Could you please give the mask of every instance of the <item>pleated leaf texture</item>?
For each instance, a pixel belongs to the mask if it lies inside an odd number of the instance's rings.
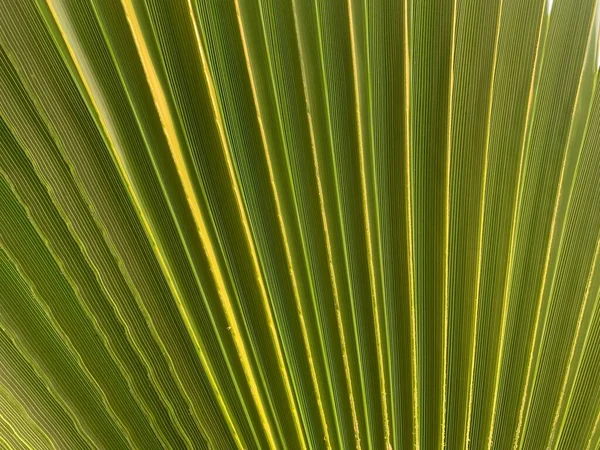
[[[0,0],[0,449],[183,449],[244,450],[553,449],[600,449],[600,177],[599,0],[336,0]]]

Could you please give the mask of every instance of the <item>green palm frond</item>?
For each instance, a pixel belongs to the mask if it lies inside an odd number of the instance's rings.
[[[297,450],[344,449],[600,449],[600,92],[598,84],[600,14],[596,0],[269,0],[0,0],[0,449],[234,449]]]

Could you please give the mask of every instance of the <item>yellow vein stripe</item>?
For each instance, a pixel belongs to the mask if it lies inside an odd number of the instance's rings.
[[[0,257],[3,257],[11,266],[10,268],[17,273],[32,299],[39,308],[39,313],[43,318],[55,332],[64,346],[68,354],[71,355],[76,367],[82,372],[82,377],[88,380],[93,390],[104,407],[108,416],[112,421],[116,430],[123,438],[126,443],[134,448],[134,442],[130,432],[119,418],[111,406],[104,391],[95,378],[90,372],[79,353],[77,352],[68,336],[63,331],[45,302],[41,300],[38,292],[31,281],[23,272],[21,267],[13,258],[13,256],[4,245],[4,243],[0,242]],[[53,384],[35,361],[35,358],[21,354],[34,369],[37,375],[44,380],[45,386],[53,386]],[[61,401],[71,413],[73,420],[77,425],[78,430],[86,430],[79,421],[78,416],[70,407],[67,402],[62,402],[62,396],[56,392],[57,400],[60,396]],[[16,341],[6,329],[0,325],[0,327],[11,340],[16,348],[20,348]],[[88,436],[90,441],[93,443],[93,438],[86,432],[82,432],[82,436]]]
[[[354,296],[349,270],[348,251],[346,243],[346,233],[343,224],[343,220],[342,207],[340,197],[340,186],[338,180],[338,175],[335,158],[334,140],[330,105],[329,90],[326,76],[325,55],[323,47],[324,42],[319,4],[315,2],[315,11],[320,63],[320,75],[324,90],[325,108],[327,120],[327,126],[329,145],[331,152],[333,167],[334,188],[336,197],[336,207],[338,218],[340,222],[340,228],[342,244],[342,249],[344,261],[344,268],[347,278],[352,319],[352,329],[355,347],[358,345],[358,332],[356,328],[356,312],[354,306]],[[360,388],[363,393],[362,403],[363,413],[366,413],[367,409],[364,384],[364,375],[363,366],[359,355],[358,362],[358,372],[360,383]],[[371,437],[369,427],[369,422],[366,418],[366,434],[367,446],[370,446]]]
[[[371,73],[371,55],[369,42],[370,30],[369,25],[370,21],[368,0],[363,0],[363,10],[366,14],[364,23],[366,44],[365,48],[366,58],[368,125],[368,142],[371,148],[372,182],[375,216],[375,239],[378,253],[379,273],[380,284],[384,282],[381,232],[379,209],[379,192],[377,182],[375,151],[375,142],[373,110],[373,89]],[[385,441],[388,449],[392,449],[392,439],[390,422],[394,423],[394,417],[390,418],[388,407],[391,403],[385,401],[387,396],[384,372],[383,349],[384,345],[381,341],[379,316],[376,316],[376,332],[377,346],[382,348],[380,355],[380,382],[383,390],[382,394]],[[378,293],[374,267],[373,248],[370,227],[370,221],[368,217],[367,200],[366,171],[365,156],[361,156],[361,179],[364,180],[365,213],[367,217],[367,230],[369,263],[373,270],[371,281],[373,288],[375,309],[379,315],[377,297]],[[389,361],[390,349],[387,318],[387,303],[385,299],[386,295],[382,290],[379,294],[382,301],[382,305],[384,322],[381,331],[385,337],[385,350],[388,362],[387,366],[388,378],[391,369]],[[357,116],[360,125],[360,108],[357,104]],[[391,382],[390,380],[390,396],[393,396]],[[358,103],[358,87],[356,83],[357,99]],[[359,135],[359,143],[363,139]]]
[[[469,438],[470,434],[473,402],[475,359],[477,346],[477,333],[478,313],[480,297],[480,289],[482,266],[482,256],[484,224],[484,220],[486,208],[486,203],[488,164],[489,149],[491,132],[492,112],[494,100],[495,84],[500,31],[502,22],[502,15],[504,0],[499,0],[498,13],[492,65],[492,72],[489,96],[489,102],[486,123],[486,132],[484,154],[484,170],[482,182],[482,196],[480,210],[479,226],[477,250],[477,263],[475,289],[474,316],[472,324],[473,328],[473,336],[472,353],[470,359],[470,366],[468,378],[469,389],[465,436],[466,447],[469,448]]]
[[[38,448],[57,448],[47,434],[39,425],[28,413],[19,402],[16,401],[12,395],[2,388],[0,384],[0,417],[6,421],[8,426],[14,430],[15,434],[22,436],[22,440],[26,442],[28,446],[34,449]]]
[[[284,246],[287,268],[291,278],[294,298],[300,321],[302,337],[308,359],[311,378],[314,385],[320,419],[326,435],[326,446],[330,448],[331,439],[329,435],[328,426],[323,407],[321,392],[314,365],[314,361],[308,335],[296,277],[295,270],[293,266],[285,222],[281,211],[281,204],[277,188],[268,144],[264,128],[252,65],[250,59],[244,27],[239,4],[239,0],[234,0],[237,19],[253,97],[261,138],[265,151],[270,183],[273,192],[277,213],[277,217]],[[286,391],[294,419],[294,423],[303,448],[306,448],[306,444],[297,410],[288,380],[286,378]],[[262,7],[260,13],[262,22]]]
[[[174,161],[195,223],[212,273],[216,283],[218,292],[233,336],[236,349],[258,410],[270,444],[274,447],[272,432],[260,394],[255,376],[252,370],[250,361],[234,312],[225,284],[225,280],[218,263],[216,253],[208,233],[207,227],[201,212],[196,194],[193,188],[191,177],[185,164],[182,147],[177,136],[174,122],[169,112],[166,96],[161,85],[147,46],[133,5],[131,0],[123,0],[122,2],[149,85],[167,140]],[[224,413],[231,429],[237,444],[243,446],[228,413]],[[189,317],[184,313],[182,315],[189,329],[193,330]],[[227,412],[221,396],[217,394],[220,405]],[[196,336],[191,332],[195,345],[200,346]],[[211,384],[215,383],[214,376],[210,373]],[[205,359],[202,352],[198,352],[201,359]]]
[[[11,446],[7,440],[7,439],[1,432],[0,434],[0,446],[2,449],[11,450]]]
[[[7,441],[7,437],[0,435],[0,448],[3,450],[14,450],[12,445]]]
[[[111,302],[114,309],[125,329],[129,340],[144,363],[148,368],[148,376],[152,385],[156,390],[163,404],[167,410],[170,418],[178,432],[188,448],[195,448],[192,439],[184,429],[178,414],[176,414],[171,401],[167,397],[162,386],[158,382],[155,372],[151,364],[147,361],[145,356],[141,349],[133,340],[133,333],[123,317],[118,304]],[[119,66],[114,51],[107,38],[105,29],[97,10],[97,6],[92,1],[92,7],[95,18],[101,28],[103,36],[106,40],[111,59],[117,70],[120,82],[124,90],[129,105],[132,109],[136,124],[138,125],[144,144],[147,148],[150,145],[146,131],[142,126],[138,112],[135,107],[128,87],[124,80],[122,71]],[[174,218],[175,213],[163,182],[160,176],[158,178],[161,189],[166,200],[171,214]],[[151,151],[149,154],[152,166],[158,175],[157,163]],[[174,220],[176,225],[180,238],[183,239],[178,221]],[[186,249],[186,254],[189,260],[189,251],[187,243],[183,241],[184,248]],[[195,268],[193,268],[195,281],[200,284]],[[135,295],[133,286],[127,286],[133,295]],[[90,263],[90,265],[96,273],[97,269]],[[146,322],[150,328],[150,322],[146,317]],[[185,397],[186,395],[182,390],[181,395]],[[107,297],[110,298],[110,293],[106,292]],[[214,322],[211,316],[211,322],[214,327]],[[71,233],[75,236],[75,232],[73,230]],[[122,270],[124,277],[126,271]],[[95,275],[99,279],[100,275]],[[192,401],[187,398],[187,402]],[[104,290],[103,282],[101,284]]]
[[[24,202],[23,204],[19,195],[18,195],[14,185],[13,185],[12,181],[9,181],[10,178],[6,175],[8,174],[2,170],[0,170],[0,173],[4,178],[10,187],[16,197],[25,209]],[[25,145],[23,148],[25,152],[33,167],[35,167],[36,173],[39,171],[39,167],[37,167],[37,163],[33,160],[26,149],[27,145],[23,144],[21,145]],[[44,187],[45,191],[51,192],[52,188],[43,181],[43,178],[40,178],[40,181]],[[70,221],[66,219],[64,219],[67,226],[71,232],[72,233],[74,233]],[[126,273],[123,269],[123,264],[122,262],[118,262],[118,264],[124,274]],[[94,221],[96,221],[95,213],[92,213],[92,216],[94,216]],[[53,203],[56,208],[60,208],[54,202]],[[145,314],[147,322],[148,320],[148,315],[146,314]],[[19,140],[15,135],[15,138],[18,142]],[[6,118],[2,117],[0,118],[4,119]],[[93,267],[93,263],[92,265],[89,267]],[[0,114],[1,117],[3,115],[1,114]],[[105,240],[107,239],[104,236]],[[54,144],[56,144],[57,145],[55,141]],[[155,339],[157,339],[156,336]],[[120,313],[119,316],[120,318]]]
[[[15,427],[13,421],[3,414],[0,414],[0,435],[11,433],[22,446],[30,450],[35,450],[28,441],[23,434],[18,431]]]
[[[492,416],[490,422],[490,428],[487,439],[488,443],[488,450],[491,450],[495,418],[500,375],[500,363],[502,358],[505,336],[507,313],[508,294],[512,279],[514,265],[515,239],[515,233],[520,207],[520,193],[522,185],[523,170],[529,124],[533,108],[535,90],[535,77],[537,68],[540,45],[545,14],[545,9],[541,7],[541,13],[533,67],[532,72],[522,140],[516,190],[515,191],[515,199],[513,203],[513,210],[509,242],[508,267],[508,272],[506,277],[502,301],[501,330],[500,341],[496,358],[496,372],[494,378],[494,390],[492,406]]]
[[[336,207],[337,213],[340,223],[340,228],[342,244],[342,249],[344,261],[344,268],[347,278],[352,319],[352,329],[355,347],[358,345],[358,332],[356,328],[356,312],[354,307],[355,301],[354,294],[350,278],[348,255],[348,251],[346,243],[346,233],[343,224],[343,220],[342,207],[340,197],[340,185],[338,179],[338,175],[335,158],[334,140],[330,105],[329,90],[326,76],[325,55],[323,44],[324,43],[319,4],[315,2],[315,8],[320,64],[320,74],[324,89],[325,106],[327,121],[328,136],[333,164],[333,171],[334,187],[336,198]],[[358,362],[358,373],[360,381],[360,388],[363,393],[362,403],[363,413],[366,413],[367,407],[365,395],[363,365],[359,355]],[[367,445],[370,446],[370,442],[371,438],[368,419],[365,420]]]
[[[171,448],[164,435],[162,435],[155,419],[147,403],[141,399],[138,391],[133,386],[133,378],[124,365],[121,358],[117,355],[114,346],[106,334],[102,332],[102,328],[96,316],[90,309],[87,303],[84,299],[84,294],[81,290],[80,284],[69,274],[65,268],[62,260],[48,240],[47,235],[40,228],[37,221],[34,219],[28,206],[23,200],[16,190],[14,185],[8,179],[3,170],[0,169],[0,173],[3,177],[6,184],[9,188],[15,199],[26,215],[28,221],[37,234],[44,243],[45,249],[52,258],[73,294],[85,317],[89,320],[93,327],[108,355],[109,359],[115,366],[118,372],[126,382],[129,392],[153,431],[162,444],[167,448]]]
[[[21,405],[11,405],[7,408],[5,404],[0,411],[0,417],[4,419],[10,428],[12,428],[17,435],[22,436],[22,440],[26,442],[27,446],[34,450],[42,448],[56,448],[55,446],[48,437],[31,418],[30,416],[21,414],[15,409],[15,406],[19,407]]]
[[[117,150],[117,144],[111,141],[118,141],[116,137],[110,137],[110,127],[105,124],[102,117],[101,109],[97,104],[93,97],[92,92],[75,54],[60,25],[57,14],[49,1],[48,6],[53,15],[58,29],[61,33],[67,49],[89,96],[88,97],[96,110],[98,119],[104,132],[110,142],[109,146],[114,157],[115,162],[128,191],[129,195],[133,202],[138,216],[143,226],[146,233],[153,244],[153,248],[166,279],[177,303],[178,308],[195,345],[197,345],[197,338],[189,321],[185,307],[179,293],[172,279],[171,273],[166,263],[162,254],[158,250],[158,246],[152,231],[152,227],[147,222],[143,213],[143,209],[140,204],[123,163]],[[220,395],[216,389],[216,384],[213,384],[214,377],[211,370],[208,366],[202,350],[198,348],[198,352],[209,378],[217,396],[220,401]],[[140,407],[147,417],[153,428],[155,428],[155,420],[151,418],[150,412],[140,404]],[[130,383],[130,377],[123,373],[124,378]],[[224,414],[228,419],[228,413],[224,409]],[[96,321],[88,314],[95,325]],[[106,344],[110,353],[110,345]],[[235,434],[233,427],[231,431]],[[101,337],[105,336],[100,332]],[[105,342],[104,337],[101,341]],[[120,364],[117,364],[120,370]]]
[[[444,294],[444,303],[443,320],[444,324],[443,345],[444,350],[443,355],[442,369],[443,373],[442,380],[442,404],[440,421],[441,433],[441,438],[440,445],[442,449],[445,447],[446,417],[447,399],[446,400],[447,382],[448,350],[448,328],[449,306],[449,256],[450,214],[450,184],[451,168],[452,146],[452,129],[454,82],[454,70],[456,47],[457,0],[453,0],[453,10],[451,40],[451,51],[449,85],[449,90],[447,128],[445,185],[444,244],[444,270],[443,274]]]
[[[66,403],[65,404],[59,394],[53,388],[48,388],[47,390],[51,396],[57,400],[65,410],[74,420],[77,431],[81,434],[84,439],[89,441],[91,438],[83,430],[79,422],[75,420],[75,415]],[[30,362],[19,348],[15,341],[9,335],[1,325],[0,330],[8,337],[24,360],[32,367],[34,372],[41,378],[44,379],[46,386],[51,386],[45,376],[43,376],[40,370],[38,370],[37,366]],[[21,201],[9,180],[4,171],[0,170],[0,174],[15,196],[20,202],[22,207],[27,211],[24,205]],[[0,385],[0,395],[10,395],[9,391],[5,390],[4,386]],[[5,250],[2,243],[0,243],[0,247],[5,253],[8,258],[10,256]]]
[[[415,283],[415,277],[413,247],[412,212],[412,188],[411,165],[411,120],[410,116],[411,106],[411,92],[410,88],[411,78],[411,67],[409,33],[409,0],[404,0],[403,6],[404,22],[404,103],[405,151],[406,205],[407,246],[408,252],[409,285],[411,356],[412,399],[413,415],[413,433],[415,450],[420,450],[420,431],[418,371],[418,360],[416,328]]]
[[[353,76],[356,104],[356,117],[358,134],[362,203],[365,219],[365,223],[367,246],[368,268],[372,295],[371,299],[373,308],[377,358],[378,360],[378,374],[379,378],[385,443],[386,447],[390,447],[390,434],[389,419],[387,403],[385,370],[383,356],[383,348],[381,334],[381,322],[378,302],[376,278],[373,257],[373,240],[370,222],[370,212],[367,188],[365,162],[366,157],[363,142],[364,131],[360,111],[361,99],[360,90],[358,82],[357,53],[354,20],[352,9],[353,0],[348,0],[348,12],[349,20]],[[369,12],[366,8],[364,12]]]
[[[576,364],[576,368],[573,377],[573,385],[571,386],[571,390],[569,394],[561,422],[559,427],[555,441],[558,447],[561,442],[562,434],[565,429],[565,424],[571,408],[575,393],[575,383],[578,382],[583,359],[587,350],[588,340],[593,330],[593,323],[589,324],[584,337],[582,347],[579,358]],[[596,299],[594,301],[594,305],[590,314],[592,322],[596,314],[599,302],[600,296],[596,295]],[[586,295],[590,294],[587,291],[588,287],[586,285]],[[568,371],[570,370],[570,362],[569,364]],[[567,380],[570,377],[566,376]],[[600,243],[596,244],[600,246]],[[560,410],[559,406],[558,410]]]
[[[59,256],[47,240],[46,233],[42,232],[37,221],[33,218],[29,207],[18,192],[12,180],[5,176],[6,181],[18,202],[24,209],[30,222],[36,230],[40,237],[44,240],[49,252],[59,267],[64,277],[73,290],[79,303],[85,314],[93,324],[95,329],[103,344],[120,373],[126,381],[132,395],[160,441],[165,447],[170,448],[170,444],[158,425],[156,419],[147,402],[140,398],[139,390],[134,387],[133,377],[128,371],[126,367],[123,363],[123,356],[118,356],[111,339],[108,338],[106,334],[102,332],[102,327],[94,314],[83,297],[88,296],[81,291],[80,283],[68,275]],[[64,223],[72,234],[73,232],[68,221]],[[73,234],[72,236],[79,249],[80,244]],[[119,323],[123,323],[118,313],[115,314],[119,317]],[[94,266],[90,266],[91,269],[95,270]],[[101,282],[98,287],[103,287]],[[53,202],[51,206],[56,207]],[[0,173],[4,173],[1,168]],[[124,325],[125,330],[128,327]]]
[[[13,416],[15,416],[15,420],[21,421],[23,422],[22,426],[31,428],[33,433],[38,434],[39,438],[45,440],[50,446],[52,448],[56,449],[56,445],[47,431],[41,427],[39,423],[35,420],[19,401],[13,397],[13,395],[0,384],[0,411],[5,412],[9,412]]]
[[[92,448],[96,447],[93,437],[86,428],[82,424],[79,417],[69,403],[66,401],[50,381],[45,372],[41,370],[35,359],[21,349],[18,344],[11,334],[7,332],[7,327],[0,323],[0,333],[3,340],[6,339],[12,346],[14,351],[42,383],[49,396],[55,401],[65,414],[72,422],[75,433],[87,444]],[[4,354],[2,359],[6,358],[6,349],[2,347],[0,353]],[[53,443],[58,437],[52,436]],[[5,392],[4,386],[0,387]],[[7,367],[10,363],[5,362]],[[31,290],[28,285],[30,294]],[[6,253],[3,254],[8,257]]]
[[[11,450],[11,446],[4,436],[3,437],[0,433],[0,447],[5,450]]]
[[[173,378],[177,388],[188,404],[192,403],[186,395],[181,385],[181,381],[174,371],[172,361],[153,325],[149,314],[141,301],[139,293],[131,280],[123,262],[107,237],[102,227],[97,227],[108,250],[133,297],[147,325],[152,339],[159,348],[169,368],[169,373]],[[128,314],[123,312],[118,302],[112,301],[112,297],[106,290],[106,295],[111,299],[111,303],[136,351],[139,351],[140,357],[148,367],[150,378],[165,403],[171,417],[180,429],[180,420],[175,413],[171,402],[167,402],[166,394],[158,382],[156,372],[139,346],[137,338],[133,341],[134,334],[124,318]],[[79,233],[61,205],[52,199],[53,205],[57,208],[67,227],[77,242],[83,254],[99,281],[102,277],[93,260],[89,258],[86,245],[80,239]],[[49,193],[53,190],[44,177],[40,175],[41,170],[37,162],[31,156],[27,148],[27,143],[20,142],[20,138],[15,135],[15,139],[20,143],[24,152],[45,190]],[[99,224],[97,215],[92,208],[89,211],[95,226]],[[189,436],[184,436],[184,440],[191,446],[191,442]],[[201,428],[196,417],[193,417],[195,423]],[[101,288],[105,290],[105,284],[100,282]],[[58,145],[56,142],[52,141],[53,145]]]
[[[284,150],[288,176],[291,184],[292,197],[296,198],[296,188],[293,182],[287,144],[283,124],[283,118],[279,98],[276,94],[274,97],[278,116],[278,124],[282,139]],[[304,260],[308,273],[310,293],[314,303],[317,301],[315,290],[315,286],[309,263],[305,235],[301,232],[300,236]],[[275,93],[276,87],[271,52],[267,51],[266,54],[269,66],[269,72],[272,88]],[[258,4],[260,13],[263,36],[266,44],[268,41],[264,18],[264,10],[262,0]],[[337,408],[333,409],[334,420],[334,426],[339,437],[341,437],[340,430],[339,416]],[[322,351],[325,352],[323,341],[323,331],[319,321],[317,325],[317,331],[321,346]],[[328,378],[327,383],[331,394],[333,394],[329,367],[326,363],[325,370]],[[298,202],[294,201],[293,205],[296,219],[299,223],[300,217]],[[326,434],[326,441],[330,446],[331,442],[329,435],[328,427],[324,425]],[[308,117],[309,127],[309,133],[313,133],[310,117]],[[301,71],[303,86],[305,89],[304,73]],[[314,136],[310,135],[312,147],[314,144]],[[306,91],[304,91],[305,101],[306,103]],[[320,178],[317,183],[320,184]]]
[[[525,384],[521,400],[519,411],[519,420],[515,434],[514,443],[522,441],[523,437],[521,433],[527,424],[529,413],[529,406],[525,412],[525,404],[527,403],[530,380],[534,356],[534,347],[537,337],[541,315],[542,298],[546,287],[552,244],[554,239],[558,209],[562,195],[563,182],[567,159],[569,144],[571,140],[575,113],[578,105],[582,82],[585,71],[585,60],[583,60],[578,80],[577,89],[570,116],[570,122],[568,134],[563,157],[553,212],[549,237],[546,252],[542,278],[537,303],[535,319],[534,332],[530,342],[531,349],[528,360]],[[591,38],[593,30],[592,24],[598,4],[598,0],[596,0],[588,34],[586,47],[586,51],[591,42]],[[570,193],[567,200],[570,204]]]
[[[598,414],[595,421],[592,431],[591,430],[590,436],[586,445],[586,450],[588,450],[592,448],[593,440],[598,429],[600,425],[600,411],[598,411]]]
[[[136,405],[140,410],[144,418],[149,422],[150,428],[159,440],[161,439],[150,411],[140,400],[136,392],[131,386],[132,382],[131,377],[116,356],[113,348],[106,336],[102,331],[97,319],[92,313],[83,299],[80,288],[67,273],[61,260],[55,253],[44,234],[38,226],[37,222],[33,219],[29,210],[2,171],[3,181],[10,190],[15,200],[25,213],[28,221],[35,232],[43,243],[45,252],[47,251],[77,302],[85,317],[89,321],[107,353],[109,361],[114,364],[117,371],[123,378]],[[131,445],[134,440],[129,429],[110,404],[108,397],[105,393],[103,388],[89,369],[83,358],[67,333],[59,323],[52,308],[40,296],[32,279],[26,275],[22,261],[10,250],[10,246],[6,246],[6,242],[0,242],[0,249],[5,252],[17,272],[30,287],[38,304],[69,350],[80,363],[80,367],[100,393],[110,416]]]
[[[121,159],[116,142],[118,138],[111,133],[111,128],[103,121],[101,109],[94,98],[92,90],[74,51],[61,27],[57,13],[51,1],[45,0],[54,18],[57,27],[69,52],[72,61],[87,92],[90,101],[96,111],[103,133],[106,137],[115,162],[135,208],[138,217],[148,237],[152,242],[154,251],[163,273],[177,304],[178,309],[196,349],[199,357],[209,379],[216,397],[235,440],[239,441],[239,437],[227,406],[219,391],[217,381],[197,335],[181,295],[174,282],[171,271],[162,253],[158,250],[159,246],[153,233],[151,225],[147,221],[126,169]],[[171,121],[171,126],[165,126],[165,133],[169,136],[170,128],[174,131],[174,127]],[[205,226],[200,226],[201,237],[207,235]],[[163,104],[156,102],[158,110],[162,106],[166,106],[166,97]],[[210,254],[211,247],[207,254],[216,260],[214,250]]]
[[[553,419],[549,441],[546,447],[551,449],[555,440],[558,441],[558,436],[555,437],[561,409],[563,404],[570,373],[571,373],[572,365],[579,336],[584,316],[589,299],[592,282],[596,267],[600,250],[600,239],[598,239],[596,245],[592,265],[590,269],[583,301],[580,308],[575,334],[573,338],[566,369],[560,391],[559,399]]]
[[[89,249],[85,243],[81,240],[80,229],[76,228],[69,215],[55,198],[51,197],[52,204],[56,207],[82,253],[88,262],[107,297],[125,329],[128,337],[132,345],[139,354],[149,371],[149,376],[153,384],[158,390],[160,396],[168,410],[171,417],[180,429],[180,420],[175,414],[172,404],[168,402],[162,386],[158,383],[156,372],[139,346],[138,338],[133,338],[134,334],[124,318],[128,313],[124,312],[119,302],[115,302],[102,279],[103,277],[94,263],[95,258],[90,259],[88,253]],[[152,339],[158,346],[169,367],[169,371],[178,387],[182,396],[186,396],[181,387],[178,376],[173,372],[168,354],[164,349],[145,308],[141,302],[139,294],[130,279],[124,263],[107,238],[105,230],[101,227],[97,227],[99,218],[90,205],[86,205],[94,225],[100,234],[102,242],[107,246],[110,257],[118,268],[118,273],[123,276],[124,281],[135,300],[136,305],[145,319]],[[45,191],[50,194],[53,190],[42,174],[44,172],[40,167],[38,162],[33,158],[28,149],[29,145],[37,146],[40,142],[33,144],[23,141],[14,128],[15,123],[22,123],[20,118],[15,120],[6,121],[6,125],[13,135],[16,141],[20,144],[25,155]],[[191,446],[190,438],[185,435],[184,440]],[[50,146],[59,146],[53,138]],[[14,180],[14,176],[20,176],[13,173],[10,178]],[[22,89],[28,90],[23,84]],[[190,402],[188,397],[185,402]],[[41,116],[40,120],[45,121]]]
[[[341,317],[338,284],[333,263],[333,255],[328,224],[320,172],[314,128],[311,112],[311,106],[310,97],[308,91],[304,51],[303,50],[299,30],[296,1],[292,0],[292,7],[294,19],[294,24],[301,68],[302,80],[311,145],[311,149],[317,184],[319,199],[319,207],[324,231],[328,261],[328,267],[332,285],[337,324],[341,347],[344,372],[348,387],[348,392],[357,450],[361,450],[360,437],[360,433],[356,409],[354,392],[350,372],[344,324]]]
[[[291,185],[292,197],[296,198],[296,189],[293,182],[287,143],[283,126],[283,118],[279,98],[276,94],[274,97],[277,110],[279,131],[281,133],[283,146],[285,150],[285,157],[288,175]],[[300,236],[303,255],[308,273],[310,291],[313,302],[317,301],[314,282],[309,264],[305,237],[302,232]],[[266,54],[269,66],[269,72],[272,88],[275,93],[276,87],[271,52],[267,51]],[[263,36],[266,44],[268,41],[264,18],[264,10],[262,0],[258,4],[260,13]],[[331,446],[331,439],[323,411],[321,419],[326,434],[325,438],[328,446]],[[325,352],[323,345],[323,332],[321,324],[317,324],[317,331],[321,346],[322,351]],[[340,432],[337,407],[333,411],[335,425],[334,426],[340,438]],[[296,216],[296,220],[300,222],[300,215],[298,202],[294,201],[293,205]],[[327,384],[331,392],[332,387],[330,377],[330,369],[326,363],[325,368],[328,377]],[[318,403],[321,415],[322,402],[319,396]],[[302,73],[303,88],[305,88],[304,73]],[[311,147],[314,143],[314,136],[311,135]],[[309,127],[313,126],[309,116]],[[308,133],[313,133],[312,127]],[[304,91],[305,100],[307,95]],[[311,363],[311,370],[314,368]],[[318,179],[318,184],[320,183],[320,179]],[[312,355],[310,359],[312,362]]]
[[[227,139],[223,119],[220,112],[214,81],[210,72],[207,59],[200,35],[191,1],[187,1],[194,28],[197,43],[202,62],[203,70],[208,87],[223,150],[241,218],[245,235],[247,240],[253,263],[255,274],[258,281],[264,308],[266,313],[269,329],[275,348],[279,366],[284,383],[294,421],[301,443],[305,447],[300,420],[293,399],[293,394],[282,351],[268,297],[260,267],[257,253],[252,236],[239,185],[235,173]],[[270,446],[275,446],[272,430],[269,425],[266,431]],[[261,418],[265,423],[267,419],[262,405],[258,405]],[[297,293],[297,286],[294,279],[294,288]],[[268,171],[272,176],[272,170],[270,166]],[[261,136],[263,132],[261,123]],[[277,202],[278,197],[275,193]]]
[[[594,272],[596,265],[600,241],[599,239],[596,245],[583,299],[578,318],[575,334],[573,338],[566,370],[559,395],[559,400],[553,420],[548,444],[546,448],[551,448],[554,441],[558,442],[562,431],[562,427],[559,431],[559,435],[555,437],[560,412],[563,402],[574,356],[583,320],[583,317],[589,297]],[[591,114],[592,103],[590,103],[590,109],[587,116],[584,134],[581,143],[581,148],[584,145]],[[577,177],[582,149],[580,149],[576,165],[574,179]],[[571,204],[571,200],[572,190],[568,199],[565,216],[568,216]],[[562,249],[564,232],[561,236],[559,244],[559,256]],[[595,92],[597,85],[595,79],[591,96],[592,100],[595,96]],[[554,278],[551,283],[550,294],[551,299],[554,287]],[[542,336],[544,336],[546,324],[545,322],[542,328]],[[585,348],[587,341],[587,333],[584,339],[583,347]],[[579,366],[578,363],[575,372],[575,377],[577,377]],[[571,399],[570,396],[567,402],[567,409]],[[540,355],[538,355],[538,364],[540,359]],[[535,385],[535,376],[533,382]],[[575,189],[573,185],[571,189]],[[564,419],[566,419],[566,413]]]

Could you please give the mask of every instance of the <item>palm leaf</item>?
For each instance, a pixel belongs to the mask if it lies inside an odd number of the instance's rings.
[[[291,449],[525,448],[596,449],[600,447],[600,94],[597,88],[600,18],[597,0],[400,0],[173,0],[3,0],[0,9],[0,447],[12,449]]]

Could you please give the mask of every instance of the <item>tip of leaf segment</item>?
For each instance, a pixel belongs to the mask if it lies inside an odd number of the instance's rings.
[[[546,12],[548,16],[550,14],[552,9],[553,3],[554,0],[547,0],[547,10]]]

